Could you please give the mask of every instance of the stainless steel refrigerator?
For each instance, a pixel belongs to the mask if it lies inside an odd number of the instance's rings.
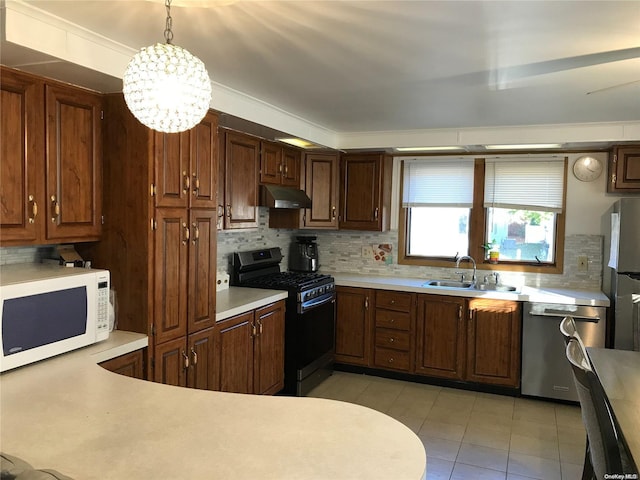
[[[618,349],[640,351],[640,197],[623,198],[615,202],[603,218],[603,227],[605,235],[604,258],[603,291],[609,296],[611,303],[609,319],[611,327],[608,343],[611,347]]]

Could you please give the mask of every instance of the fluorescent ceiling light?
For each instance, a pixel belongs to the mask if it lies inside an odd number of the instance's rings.
[[[313,148],[321,148],[321,146],[309,141],[303,139],[297,138],[276,138],[276,141],[282,142],[291,145],[306,149]]]
[[[423,151],[446,151],[459,150],[463,150],[466,148],[459,146],[429,146],[427,147],[396,147],[395,150],[401,152],[405,152],[412,151],[410,152]]]
[[[561,148],[563,145],[555,143],[557,144],[523,144],[501,145],[486,145],[484,149],[491,150],[497,150],[534,149],[552,149]]]

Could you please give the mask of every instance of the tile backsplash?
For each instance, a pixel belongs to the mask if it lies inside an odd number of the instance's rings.
[[[260,207],[259,212],[259,226],[255,229],[219,231],[217,241],[217,271],[230,273],[229,258],[233,252],[272,247],[281,247],[284,257],[281,268],[287,270],[289,246],[297,234],[316,235],[319,248],[320,270],[329,273],[356,273],[429,279],[438,278],[454,278],[453,268],[420,267],[397,264],[398,231],[380,233],[372,232],[274,229],[268,228],[268,208]],[[598,235],[570,235],[565,238],[564,274],[543,274],[508,272],[500,272],[502,283],[520,286],[571,288],[600,290],[603,270],[603,237]],[[44,258],[52,256],[55,246],[0,247],[0,264],[40,262]],[[363,247],[388,243],[392,250],[387,263],[378,262],[371,256],[363,256]],[[587,256],[588,267],[585,272],[578,269],[578,256]],[[477,276],[481,279],[484,274],[481,269]]]

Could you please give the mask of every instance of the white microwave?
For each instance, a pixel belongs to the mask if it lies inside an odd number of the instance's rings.
[[[110,271],[65,267],[47,264],[19,264],[0,266],[0,373],[95,343],[109,338],[109,299]]]

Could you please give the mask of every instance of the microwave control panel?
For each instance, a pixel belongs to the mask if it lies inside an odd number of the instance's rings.
[[[97,277],[97,319],[96,332],[97,340],[100,340],[108,338],[109,332],[109,297],[110,293],[109,284],[109,273],[105,272]]]

